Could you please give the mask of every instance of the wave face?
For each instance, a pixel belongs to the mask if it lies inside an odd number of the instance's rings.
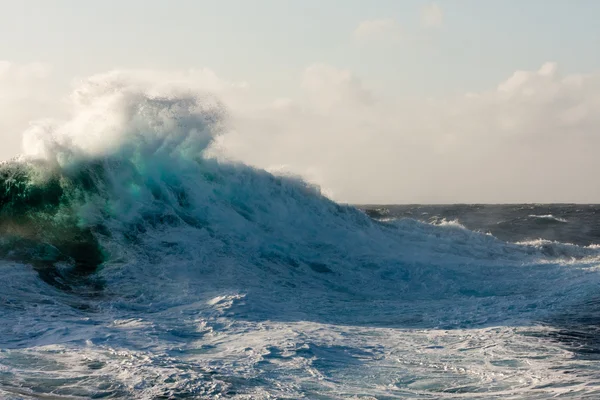
[[[298,179],[277,176],[240,164],[209,157],[213,139],[226,129],[226,113],[215,99],[180,93],[157,93],[116,77],[89,81],[76,95],[73,117],[68,122],[36,124],[25,136],[30,156],[0,165],[0,268],[3,278],[0,307],[0,393],[7,398],[446,398],[542,398],[557,394],[579,398],[597,393],[596,344],[590,330],[597,320],[598,248],[550,242],[507,243],[487,234],[474,232],[457,223],[430,224],[407,218],[376,221],[356,208],[337,204],[321,195],[317,188]]]

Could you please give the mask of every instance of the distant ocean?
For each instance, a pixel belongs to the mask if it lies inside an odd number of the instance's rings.
[[[44,158],[14,160],[0,165],[0,397],[4,399],[302,399],[493,399],[600,398],[600,270],[600,205],[551,205],[351,206],[338,204],[322,196],[318,189],[297,179],[271,175],[265,171],[201,155],[212,139],[215,116],[188,99],[141,97],[118,97],[119,118],[112,120],[106,110],[90,123],[124,121],[119,145],[93,153],[72,139],[47,147]]]
[[[600,205],[589,204],[523,204],[503,205],[459,204],[457,205],[367,205],[357,206],[375,219],[379,220],[409,218],[435,225],[441,225],[455,222],[470,230],[490,234],[503,241],[510,242],[526,242],[541,240],[574,244],[581,246],[587,246],[600,244]]]

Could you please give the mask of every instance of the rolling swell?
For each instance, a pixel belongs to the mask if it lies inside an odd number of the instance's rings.
[[[121,115],[117,122],[94,118],[76,124],[67,123],[45,133],[54,140],[45,144],[45,156],[2,164],[1,230],[4,241],[2,257],[32,264],[44,281],[68,291],[72,286],[101,277],[111,279],[115,271],[133,281],[150,283],[159,276],[184,276],[192,282],[204,279],[211,285],[264,298],[273,284],[286,300],[285,307],[270,311],[272,318],[318,311],[321,319],[353,318],[330,311],[321,300],[328,297],[354,302],[392,299],[396,301],[512,297],[519,303],[519,296],[541,294],[547,281],[557,281],[569,274],[560,265],[560,257],[579,252],[577,248],[551,253],[555,246],[510,244],[456,225],[434,226],[412,220],[378,222],[352,207],[339,205],[321,195],[318,189],[300,180],[275,176],[248,166],[209,158],[204,154],[220,131],[223,112],[194,97],[159,97],[122,89],[100,94],[102,113]],[[137,290],[116,280],[112,288],[121,295]],[[165,266],[165,259],[177,259],[178,268],[171,270]],[[538,266],[537,259],[549,255],[558,259]],[[99,139],[91,142],[83,132],[97,132]],[[385,322],[392,325],[406,321],[396,317]],[[474,320],[488,321],[491,314],[477,316]],[[461,321],[442,324],[449,326],[472,323]],[[303,301],[293,300],[300,293],[307,298]],[[182,301],[174,291],[172,301]],[[163,298],[168,292],[152,294]],[[525,272],[521,267],[523,263],[530,265]],[[113,134],[113,141],[101,140]],[[99,275],[101,265],[108,269]]]
[[[276,311],[284,318],[288,311],[311,312],[323,307],[322,298],[337,297],[346,299],[410,301],[511,296],[518,304],[523,296],[535,296],[544,292],[547,282],[556,282],[575,272],[564,270],[561,259],[575,254],[579,258],[594,257],[596,250],[542,243],[525,245],[507,243],[456,224],[430,225],[411,220],[377,222],[353,207],[339,205],[321,195],[318,189],[302,180],[272,175],[263,170],[206,156],[215,138],[222,132],[226,115],[219,103],[207,103],[205,98],[185,94],[157,96],[113,81],[102,85],[94,84],[84,90],[83,111],[74,115],[73,120],[36,131],[35,146],[38,156],[3,164],[0,173],[2,187],[1,232],[4,239],[3,257],[33,264],[43,280],[65,289],[82,280],[99,276],[113,282],[112,290],[124,296],[138,288],[122,284],[129,281],[151,281],[161,277],[211,282],[212,286],[264,297],[274,286],[284,294],[287,307]],[[293,301],[300,292],[311,301]],[[335,319],[336,314],[323,309],[322,314]],[[182,301],[174,291],[172,301]],[[178,268],[167,268],[167,259]],[[154,293],[164,298],[169,292]]]

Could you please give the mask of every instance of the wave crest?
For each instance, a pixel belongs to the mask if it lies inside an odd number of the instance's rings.
[[[65,121],[46,120],[34,123],[24,135],[24,154],[32,158],[45,160],[63,165],[86,158],[120,154],[131,158],[164,157],[176,153],[180,156],[198,157],[226,127],[227,111],[220,101],[211,95],[186,92],[180,89],[146,86],[126,76],[109,74],[91,78],[75,91],[70,99],[71,117]]]

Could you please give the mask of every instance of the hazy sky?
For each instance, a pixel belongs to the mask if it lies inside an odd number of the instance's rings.
[[[68,108],[63,99],[87,77],[112,71],[143,74],[157,80],[189,82],[189,86],[217,93],[230,108],[234,127],[218,144],[231,156],[260,167],[294,172],[319,185],[337,201],[363,202],[600,202],[600,187],[595,178],[600,168],[600,43],[600,1],[508,0],[417,1],[413,0],[302,0],[136,1],[0,0],[0,158],[7,158],[21,151],[21,134],[32,119],[67,116]]]

